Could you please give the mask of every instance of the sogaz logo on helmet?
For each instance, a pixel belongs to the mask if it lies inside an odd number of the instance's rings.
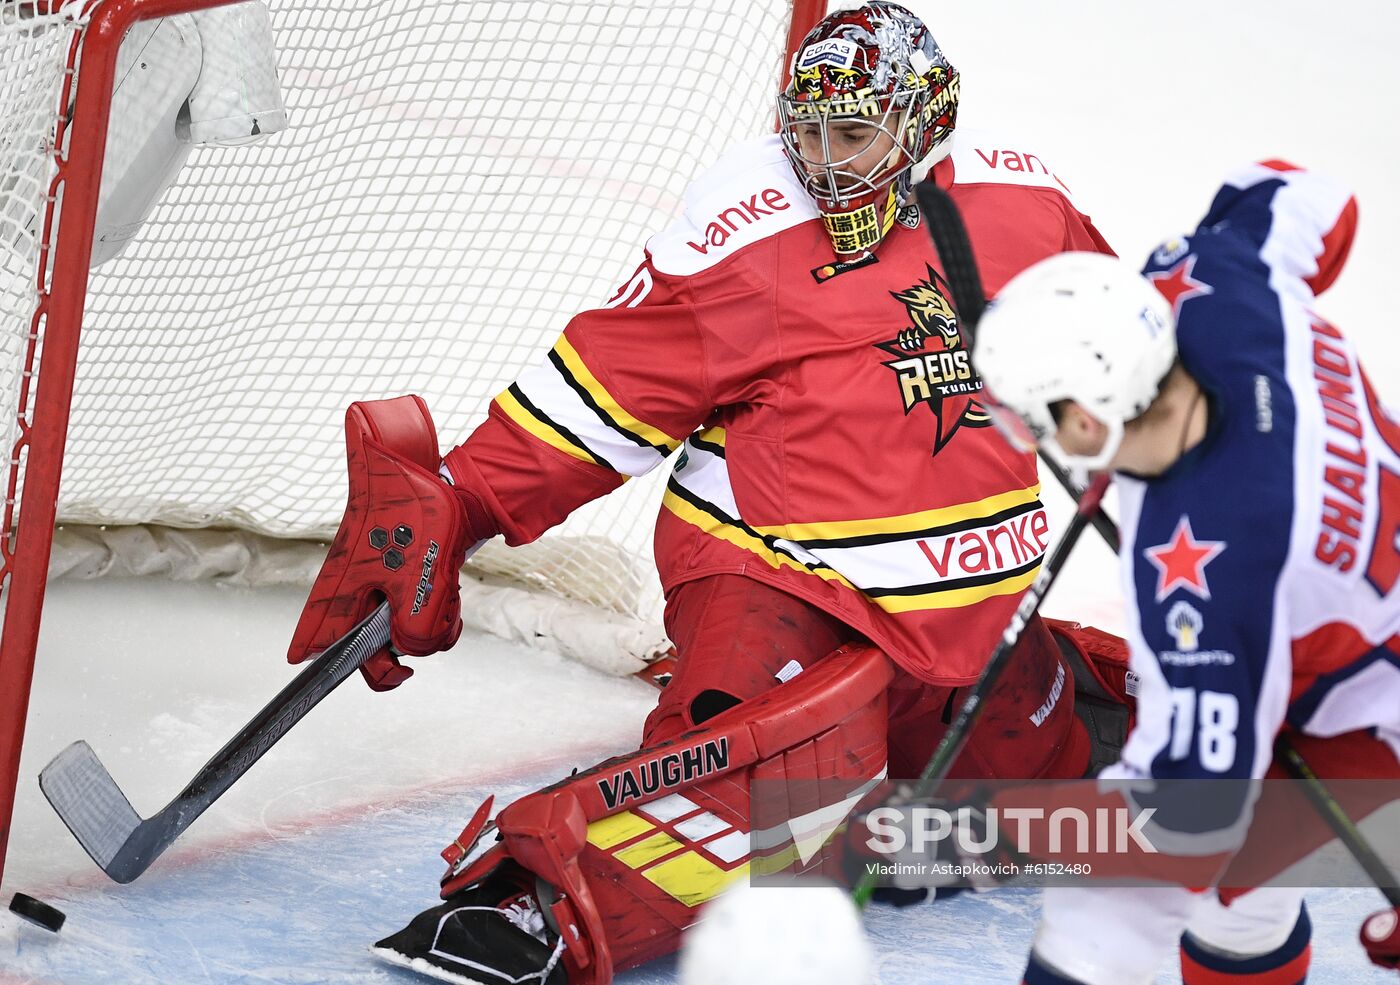
[[[801,51],[796,68],[807,69],[820,65],[831,65],[843,69],[850,69],[859,47],[853,42],[838,38],[833,38],[812,45]]]

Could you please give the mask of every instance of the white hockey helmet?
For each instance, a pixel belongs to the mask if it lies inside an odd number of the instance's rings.
[[[1121,443],[1124,424],[1142,414],[1155,398],[1176,357],[1175,324],[1171,308],[1154,286],[1123,261],[1100,253],[1062,253],[1040,261],[1011,279],[1000,291],[977,326],[972,358],[991,398],[983,401],[998,428],[1016,444],[1029,449],[1038,443],[1075,471],[1104,469]],[[1070,455],[1058,444],[1051,404],[1071,399],[1110,430],[1102,449],[1092,456]]]

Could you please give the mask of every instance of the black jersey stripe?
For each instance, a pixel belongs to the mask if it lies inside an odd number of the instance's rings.
[[[861,588],[864,593],[872,597],[896,597],[938,593],[993,584],[1031,572],[1042,563],[1042,558],[1036,558],[1016,568],[919,585],[915,585],[890,588]]]
[[[995,525],[1044,508],[1039,498],[1026,503],[1018,504],[986,517],[975,517],[937,526],[913,530],[822,539],[788,539],[806,548],[815,549],[858,547],[943,536]]]
[[[829,565],[819,561],[815,563],[797,557],[778,543],[778,538],[760,533],[741,520],[731,517],[718,507],[681,485],[674,476],[668,480],[667,489],[676,496],[723,525],[732,527],[763,543],[769,550],[783,555],[798,564],[810,570],[832,570]]]
[[[706,451],[722,459],[726,457],[725,448],[723,445],[706,440],[700,437],[699,434],[693,434],[687,439],[687,443],[698,449]]]
[[[547,358],[567,384],[595,414],[603,424],[640,447],[652,449],[665,458],[672,450],[665,446],[656,444],[630,430],[610,416],[598,403],[589,390],[578,381],[557,352],[551,349]]]
[[[516,383],[512,383],[508,388],[508,392],[535,418],[552,429],[567,441],[585,453],[599,465],[615,472],[620,472],[606,458],[592,449],[568,428],[555,421],[533,404]]]

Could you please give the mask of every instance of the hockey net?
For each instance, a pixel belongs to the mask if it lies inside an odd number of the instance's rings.
[[[118,41],[133,23],[215,5],[195,0],[0,1],[0,402],[7,406],[9,469],[1,547],[6,608],[0,686],[25,692],[45,574],[89,576],[113,572],[309,583],[345,503],[342,417],[348,402],[415,392],[426,397],[447,447],[465,435],[494,395],[545,351],[573,312],[604,303],[636,266],[644,239],[678,213],[684,184],[731,142],[769,130],[786,47],[824,11],[824,3],[747,0],[429,0],[417,5],[348,0],[269,0],[286,129],[241,146],[198,146],[123,253],[87,274],[96,192],[95,120],[109,115]],[[660,474],[588,506],[528,549],[483,548],[467,571],[502,585],[525,585],[569,626],[585,611],[605,614],[638,656],[659,641],[660,596],[650,550]],[[538,636],[541,610],[513,617],[497,595],[466,607]],[[25,711],[0,706],[0,761],[16,756]],[[111,117],[106,123],[110,142],[141,121]],[[124,72],[148,67],[128,51]]]

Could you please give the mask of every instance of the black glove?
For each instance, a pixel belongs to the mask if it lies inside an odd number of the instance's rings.
[[[935,899],[951,897],[969,888],[987,889],[1015,875],[1014,853],[1001,843],[1000,832],[988,833],[986,811],[977,797],[955,800],[937,797],[915,797],[911,789],[903,788],[876,808],[855,814],[847,828],[843,867],[853,884],[869,873],[877,874],[880,884],[871,899],[900,907],[922,902],[933,890]]]

